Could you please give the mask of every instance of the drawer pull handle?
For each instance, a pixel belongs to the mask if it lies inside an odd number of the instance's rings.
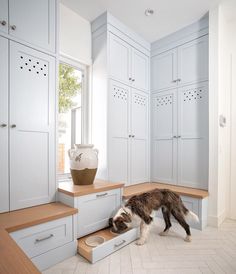
[[[35,241],[35,243],[38,243],[45,240],[46,240],[51,238],[55,235],[51,234],[50,235],[42,238],[37,238]]]
[[[97,194],[96,196],[97,198],[106,196],[107,194],[108,196],[108,193],[105,193],[101,194]]]
[[[127,240],[122,240],[122,242],[118,244],[115,244],[114,247],[117,248],[123,245],[126,241]]]

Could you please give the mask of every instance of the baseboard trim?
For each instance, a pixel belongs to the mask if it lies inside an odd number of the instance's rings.
[[[218,227],[221,225],[226,218],[227,216],[225,210],[223,213],[218,216],[214,216],[210,215],[208,217],[208,224],[209,226]]]

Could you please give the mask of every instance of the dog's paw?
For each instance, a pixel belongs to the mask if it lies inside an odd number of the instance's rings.
[[[187,235],[189,236],[186,236],[185,240],[184,238],[184,241],[189,242],[191,242],[192,239],[191,236]]]
[[[166,231],[160,232],[159,235],[162,236],[167,236],[169,231],[167,229]]]
[[[145,239],[140,239],[136,241],[136,245],[143,245],[145,243]]]

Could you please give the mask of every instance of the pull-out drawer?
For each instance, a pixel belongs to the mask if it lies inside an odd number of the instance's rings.
[[[39,255],[49,251],[72,241],[73,241],[72,216],[68,216],[60,219],[37,225],[24,229],[13,232],[10,235],[25,252],[29,258],[32,258]]]
[[[94,263],[99,260],[111,254],[116,251],[135,240],[139,237],[139,228],[133,228],[122,234],[117,235],[110,232],[110,228],[108,228],[94,233],[79,239],[78,242],[78,253],[82,256],[84,257],[91,262]],[[92,236],[93,235],[101,236],[105,238],[105,242],[102,244],[96,247],[92,247],[88,246],[85,242],[88,237]]]

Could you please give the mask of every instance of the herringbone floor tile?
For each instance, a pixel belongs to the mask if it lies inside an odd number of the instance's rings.
[[[231,274],[236,273],[236,221],[226,220],[218,229],[214,228],[208,227],[202,231],[192,229],[192,241],[190,244],[183,241],[185,234],[184,230],[177,224],[173,224],[171,231],[168,236],[164,237],[159,236],[158,233],[162,231],[164,225],[162,219],[156,219],[152,227],[148,242],[142,246],[138,246],[133,243],[123,248],[102,260],[92,265],[78,255],[71,258],[43,272],[45,274],[137,274],[171,274],[220,273],[224,273]]]

